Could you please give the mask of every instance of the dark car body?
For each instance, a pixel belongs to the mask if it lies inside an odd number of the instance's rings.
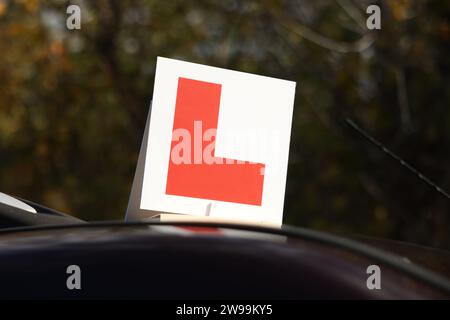
[[[156,222],[126,223],[114,222],[11,228],[0,231],[0,299],[23,298],[72,298],[95,299],[102,298],[125,299],[302,299],[441,299],[450,298],[450,287],[447,277],[416,263],[414,258],[395,255],[351,239],[303,229],[287,227],[276,229],[234,225],[187,223],[164,223]],[[71,264],[81,267],[81,290],[69,290],[66,285],[67,269]],[[381,270],[381,289],[370,290],[367,285],[367,267],[376,264]],[[443,257],[439,252],[434,252],[437,260]],[[417,248],[413,250],[419,256],[422,249]]]

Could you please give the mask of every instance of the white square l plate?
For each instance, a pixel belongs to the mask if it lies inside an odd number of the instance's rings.
[[[158,57],[151,111],[141,152],[145,152],[145,169],[137,170],[135,180],[142,177],[142,186],[139,211],[127,213],[127,218],[139,219],[139,212],[151,211],[216,217],[241,221],[265,222],[278,225],[282,224],[285,189],[295,90],[295,82],[224,69],[176,60]]]

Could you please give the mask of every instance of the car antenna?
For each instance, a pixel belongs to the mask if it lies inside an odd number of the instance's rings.
[[[393,152],[380,142],[364,130],[359,126],[350,118],[346,118],[345,120],[348,125],[380,149],[386,154],[397,161],[404,167],[406,168],[415,175],[421,180],[433,188],[439,193],[446,197],[446,198],[450,200],[450,194],[448,193],[442,188],[418,170],[404,160],[399,156]]]

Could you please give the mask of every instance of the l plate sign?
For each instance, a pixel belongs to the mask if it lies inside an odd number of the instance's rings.
[[[209,215],[213,217],[278,224],[282,223],[284,198],[291,127],[295,90],[295,82],[158,57],[150,118],[142,150],[146,150],[140,204],[141,210],[194,215]]]

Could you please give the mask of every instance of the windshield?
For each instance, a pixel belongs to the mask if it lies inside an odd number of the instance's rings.
[[[291,135],[283,220],[286,224],[347,235],[357,235],[396,240],[448,250],[450,246],[450,201],[446,195],[450,187],[449,157],[450,129],[450,59],[450,7],[448,1],[385,1],[380,5],[371,6],[372,1],[220,1],[79,1],[81,20],[77,21],[65,3],[60,1],[0,1],[0,191],[33,201],[88,221],[122,219],[126,210],[152,93],[157,55],[289,80],[297,82]]]

